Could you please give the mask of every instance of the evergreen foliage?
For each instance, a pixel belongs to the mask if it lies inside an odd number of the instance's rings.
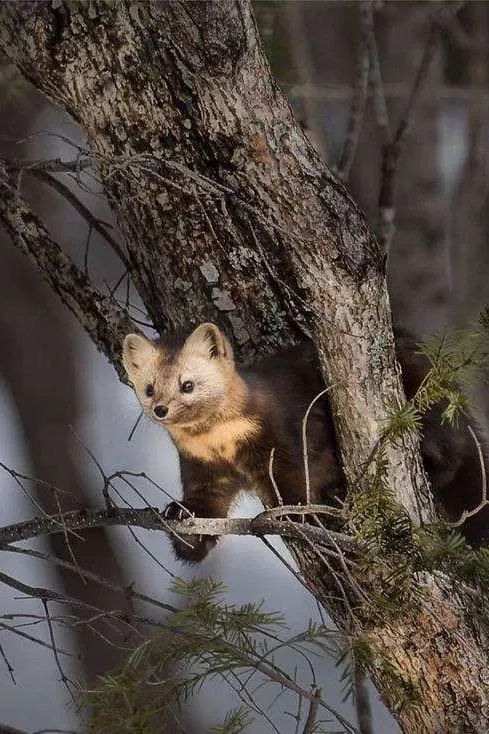
[[[229,712],[221,725],[210,730],[216,734],[239,734],[251,721],[250,711],[268,718],[247,690],[252,679],[256,686],[256,678],[275,684],[282,690],[299,687],[299,682],[280,667],[276,660],[277,653],[285,647],[307,660],[316,653],[338,656],[337,632],[312,623],[300,634],[284,638],[277,635],[285,626],[281,615],[264,611],[261,603],[249,603],[239,606],[226,604],[222,599],[225,589],[221,582],[210,579],[187,581],[178,578],[172,589],[185,600],[185,606],[168,617],[166,629],[142,643],[127,659],[120,669],[100,679],[98,687],[88,692],[86,700],[92,712],[88,732],[92,734],[121,734],[132,732],[136,734],[159,734],[165,731],[162,724],[168,714],[179,715],[179,708],[208,682],[218,677],[222,677],[243,700],[243,705]],[[311,690],[312,680],[304,685],[304,690]],[[314,732],[326,731],[317,724]]]

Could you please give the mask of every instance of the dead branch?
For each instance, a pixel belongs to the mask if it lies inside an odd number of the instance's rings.
[[[259,537],[266,535],[276,535],[297,540],[307,537],[310,542],[319,545],[331,545],[333,539],[339,546],[353,550],[358,550],[359,546],[353,538],[345,534],[320,527],[304,524],[299,525],[289,520],[278,520],[271,518],[264,512],[252,518],[200,518],[194,517],[180,521],[165,520],[164,511],[154,507],[144,508],[129,508],[113,507],[109,509],[97,510],[89,509],[75,510],[51,517],[37,517],[28,521],[14,524],[0,528],[0,549],[4,549],[11,543],[31,538],[63,532],[60,525],[69,530],[81,530],[103,526],[129,526],[152,530],[164,531],[170,534],[185,535],[253,535]],[[304,506],[289,506],[288,514],[304,514]]]
[[[93,166],[93,157],[87,154],[83,154],[75,159],[68,161],[64,161],[59,158],[46,160],[39,160],[11,159],[5,162],[6,168],[10,170],[18,171],[23,170],[33,172],[41,171],[55,173],[78,173]]]
[[[422,58],[402,117],[392,140],[384,144],[381,186],[379,198],[379,216],[380,238],[385,252],[388,254],[394,233],[394,195],[395,177],[403,143],[412,125],[417,102],[424,88],[436,49],[440,25],[431,18],[429,32]]]
[[[449,527],[456,528],[461,526],[469,518],[474,516],[480,512],[483,508],[489,504],[489,501],[487,497],[487,476],[485,463],[481,444],[472,427],[468,424],[468,429],[475,444],[478,454],[481,470],[481,500],[479,504],[471,510],[464,510],[460,517],[456,522],[448,523]]]
[[[314,696],[311,700],[308,714],[304,729],[303,734],[312,734],[316,729],[316,722],[318,710],[321,698],[321,689],[316,689]]]
[[[15,245],[33,260],[51,287],[79,320],[99,349],[105,353],[116,369],[121,378],[125,380],[124,372],[120,364],[120,346],[126,333],[134,328],[127,312],[119,307],[114,300],[102,294],[95,288],[87,277],[71,260],[51,237],[41,221],[33,212],[18,192],[15,180],[7,172],[5,165],[0,162],[0,219]]]
[[[73,702],[76,703],[71,686],[74,686],[73,682],[66,674],[60,660],[54,633],[53,625],[50,613],[47,599],[43,597],[41,601],[45,611],[51,645],[56,666],[60,675],[60,679],[65,687]]]
[[[104,238],[121,260],[126,268],[126,270],[130,270],[130,264],[125,253],[120,244],[109,232],[106,224],[93,215],[89,208],[74,194],[72,190],[61,181],[56,178],[42,167],[33,167],[25,169],[27,173],[50,186],[66,200],[80,215],[89,224],[90,228],[96,231]]]
[[[385,86],[383,81],[379,53],[374,24],[373,4],[373,0],[365,0],[365,7],[362,15],[363,29],[369,53],[371,82],[374,108],[377,124],[381,132],[383,143],[386,144],[390,142],[391,138],[391,129],[389,115],[387,107]]]
[[[2,645],[0,643],[0,655],[2,658],[6,667],[10,677],[15,686],[16,682],[16,681],[14,673],[15,672],[13,667],[8,658]]]
[[[371,3],[361,0],[360,5],[361,27],[361,35],[358,52],[356,78],[350,109],[347,131],[343,149],[338,166],[340,176],[344,180],[348,180],[351,168],[353,164],[359,140],[367,102],[370,65],[369,42],[369,29],[373,21],[372,18],[373,12]]]
[[[158,628],[166,628],[165,623],[156,618],[131,612],[124,609],[107,609],[100,607],[43,587],[35,587],[27,584],[0,571],[0,582],[9,587],[24,594],[26,598],[32,598],[46,601],[50,601],[68,605],[83,612],[90,612],[102,615],[109,619],[117,620],[132,633],[142,636],[140,631],[135,626],[136,622],[146,626],[150,626]],[[52,650],[55,648],[58,652],[62,649],[57,645],[49,644],[27,635],[20,630],[0,622],[0,626],[37,642],[43,646]],[[168,611],[175,612],[176,608],[168,605]],[[69,652],[61,651],[69,656]]]
[[[429,11],[429,31],[422,57],[402,116],[395,132],[392,138],[387,134],[388,130],[379,119],[379,125],[383,131],[384,144],[382,166],[381,188],[379,198],[379,219],[380,239],[385,252],[389,252],[395,229],[394,225],[395,211],[394,193],[396,173],[404,142],[412,126],[417,105],[426,85],[430,70],[437,49],[441,28],[457,15],[464,2],[456,2],[443,6],[434,12]]]
[[[84,578],[110,590],[119,593],[129,601],[138,600],[154,606],[163,611],[174,611],[171,606],[152,597],[137,591],[132,584],[127,587],[122,586],[109,579],[87,569],[83,569],[82,572]],[[4,547],[3,551],[29,556],[37,559],[41,559],[75,573],[79,573],[78,567],[74,564],[64,560],[56,556],[50,555],[31,548],[21,548],[9,545]]]

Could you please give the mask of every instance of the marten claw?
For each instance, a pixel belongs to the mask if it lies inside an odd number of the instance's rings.
[[[186,519],[192,516],[192,513],[181,503],[174,501],[166,506],[162,512],[162,516],[164,519],[181,521]]]

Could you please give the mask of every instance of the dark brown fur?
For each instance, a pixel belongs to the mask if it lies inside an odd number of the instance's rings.
[[[482,494],[482,468],[477,446],[468,429],[469,424],[475,433],[482,449],[485,471],[489,471],[489,445],[485,435],[474,417],[468,416],[460,420],[457,429],[442,423],[442,407],[436,406],[424,416],[421,449],[425,469],[429,477],[434,496],[441,512],[451,521],[457,521],[465,510],[470,510],[481,504]],[[402,368],[404,388],[408,399],[413,396],[430,367],[428,359],[417,352],[416,342],[411,336],[399,330],[396,334],[397,355]],[[489,507],[485,506],[476,514],[470,518],[459,528],[463,535],[474,545],[486,544],[489,540]]]
[[[238,370],[247,388],[247,396],[240,413],[260,428],[257,434],[238,442],[233,462],[217,454],[212,461],[202,461],[180,452],[184,506],[198,517],[226,517],[240,490],[249,489],[258,495],[267,507],[278,504],[277,494],[269,475],[270,451],[275,448],[273,476],[284,504],[305,503],[306,498],[302,435],[302,422],[306,411],[313,398],[324,388],[313,346],[309,344],[301,344],[266,359],[251,368]],[[422,451],[425,467],[429,475],[435,496],[451,519],[457,519],[463,511],[477,505],[481,498],[481,468],[476,445],[464,423],[457,430],[441,424],[441,411],[435,408],[426,415],[423,422]],[[311,502],[325,502],[333,493],[342,493],[344,488],[327,396],[324,395],[309,414],[307,436],[310,473]],[[415,352],[415,343],[405,334],[397,332],[397,346],[407,396],[411,398],[429,368],[428,360]],[[185,543],[175,539],[174,545],[177,556],[190,562],[203,560],[218,538],[188,536]],[[479,543],[488,540],[489,510],[485,508],[464,524],[463,531],[471,541]],[[186,513],[175,503],[167,508],[167,517],[184,517]],[[479,435],[484,451],[487,456],[485,440]]]

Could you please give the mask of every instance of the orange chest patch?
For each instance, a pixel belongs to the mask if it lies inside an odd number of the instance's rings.
[[[218,424],[203,434],[193,435],[183,429],[176,427],[172,427],[170,432],[175,441],[178,449],[189,455],[206,462],[222,460],[233,463],[240,445],[257,437],[260,431],[259,425],[256,421],[246,418],[237,418]]]

